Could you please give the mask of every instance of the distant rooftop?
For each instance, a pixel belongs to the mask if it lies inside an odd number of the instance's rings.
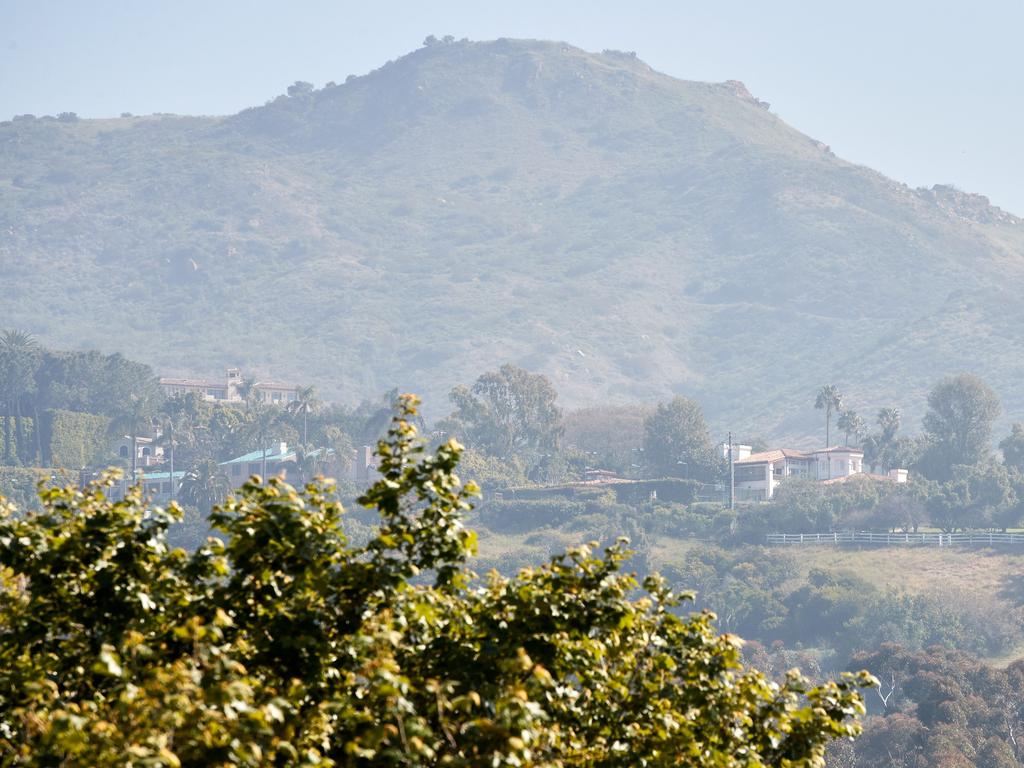
[[[159,382],[162,385],[202,387],[217,387],[222,388],[226,386],[226,381],[220,380],[184,378],[160,377]]]
[[[735,464],[754,464],[776,462],[787,458],[808,460],[812,459],[817,455],[838,453],[863,456],[863,451],[854,447],[844,446],[834,446],[807,452],[790,449],[778,449],[756,453],[735,462]]]
[[[812,454],[792,449],[776,449],[752,454],[746,458],[733,463],[738,464],[752,464],[773,462],[782,460],[785,458],[804,459],[808,459],[812,458]]]

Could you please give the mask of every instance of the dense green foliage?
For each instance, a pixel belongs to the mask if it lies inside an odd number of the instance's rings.
[[[163,399],[152,371],[145,365],[127,360],[119,355],[103,355],[96,352],[59,352],[40,347],[30,335],[20,331],[8,330],[0,333],[0,388],[6,395],[0,402],[0,434],[3,444],[0,464],[33,466],[50,465],[79,469],[96,461],[106,463],[112,460],[110,426],[125,426],[125,411],[129,403],[145,402],[150,405],[147,415],[155,411]]]
[[[928,396],[928,411],[922,421],[929,444],[920,464],[925,474],[936,479],[949,479],[955,466],[980,464],[988,458],[991,452],[993,425],[1003,409],[995,392],[977,376],[962,374],[944,378],[933,387]]]
[[[487,454],[506,461],[519,457],[535,464],[545,453],[549,454],[558,449],[562,412],[556,404],[557,392],[546,377],[506,364],[498,370],[481,375],[471,387],[458,386],[449,394],[455,410],[444,424],[447,430],[460,435],[469,446]]]
[[[677,396],[668,402],[660,404],[644,421],[644,465],[657,476],[710,479],[715,476],[716,462],[714,458],[710,433],[699,404],[688,398]]]
[[[866,667],[876,674],[882,682],[877,694],[868,699],[872,714],[865,736],[854,744],[839,745],[828,761],[835,768],[853,768],[858,765],[883,765],[895,768],[1018,768],[1024,764],[1024,745],[1017,743],[1024,724],[1024,713],[1019,704],[1024,688],[1024,662],[1014,662],[1004,669],[994,668],[959,650],[935,647],[922,651],[910,651],[891,644],[857,655],[851,663],[858,668]]]
[[[739,83],[686,82],[653,71],[641,59],[615,52],[588,53],[563,43],[504,40],[429,46],[338,85],[300,89],[232,117],[145,116],[103,120],[20,119],[0,125],[0,268],[5,278],[4,321],[66,348],[108,347],[115,332],[118,348],[166,373],[213,374],[232,361],[286,380],[301,375],[331,398],[353,403],[401,383],[424,383],[439,412],[449,389],[510,360],[552,378],[567,404],[666,399],[680,391],[701,401],[711,417],[765,434],[805,435],[824,426],[818,413],[798,408],[822,382],[837,381],[850,399],[919,397],[950,365],[977,372],[1006,396],[1008,413],[1024,413],[1024,399],[1012,361],[1020,357],[1023,229],[984,200],[947,187],[917,191],[834,156],[825,145],[787,126]],[[265,313],[269,301],[291,310],[285,319]],[[906,408],[916,423],[924,406]]]
[[[10,465],[22,463],[27,459],[31,462],[36,453],[36,436],[35,431],[37,424],[34,419],[28,417],[0,416],[0,440],[5,447],[10,449],[9,458],[1,463]]]
[[[34,394],[36,386],[35,373],[39,363],[39,349],[31,335],[18,330],[5,330],[0,333],[0,400],[2,404],[5,424],[3,435],[3,462],[8,465],[17,464],[19,459],[26,455],[32,442],[28,435],[23,417],[22,402],[25,396]]]
[[[55,409],[43,412],[46,438],[43,443],[44,462],[56,466],[78,468],[89,466],[109,459],[110,449],[109,430],[111,421],[108,416]]]
[[[136,491],[117,503],[104,498],[105,484],[45,491],[40,513],[21,516],[5,504],[0,522],[0,624],[0,756],[11,765],[318,765],[613,766],[617,764],[820,767],[829,741],[859,733],[854,717],[864,709],[856,687],[871,681],[865,676],[814,686],[794,671],[780,685],[741,665],[738,639],[714,633],[708,615],[677,616],[680,599],[658,578],[647,579],[640,597],[635,579],[618,571],[624,555],[616,546],[599,559],[582,547],[515,576],[476,580],[465,568],[475,538],[459,521],[476,489],[455,476],[461,447],[451,440],[429,455],[416,437],[414,399],[406,398],[387,439],[378,444],[381,478],[359,501],[380,514],[379,528],[364,546],[350,546],[342,530],[342,510],[328,485],[313,482],[300,492],[279,481],[251,480],[211,518],[226,540],[214,540],[190,555],[167,547],[164,536],[178,509],[149,512]]]

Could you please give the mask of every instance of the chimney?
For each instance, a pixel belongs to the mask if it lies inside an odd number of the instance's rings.
[[[734,462],[743,460],[749,457],[752,451],[752,446],[733,443],[732,448],[732,457]],[[727,461],[729,457],[729,443],[723,442],[721,446],[722,458]]]

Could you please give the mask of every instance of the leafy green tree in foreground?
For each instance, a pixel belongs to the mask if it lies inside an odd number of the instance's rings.
[[[11,765],[114,766],[619,766],[820,766],[829,740],[857,735],[863,706],[857,687],[872,682],[866,674],[814,687],[794,671],[781,686],[741,666],[738,638],[714,633],[708,613],[683,618],[673,611],[682,599],[653,577],[638,598],[636,580],[618,571],[625,555],[617,546],[596,557],[582,547],[509,579],[493,574],[480,581],[465,569],[476,538],[460,522],[476,490],[455,475],[461,447],[452,440],[429,455],[415,433],[416,398],[405,396],[387,438],[378,444],[381,478],[359,502],[380,512],[380,527],[364,547],[348,544],[331,485],[319,480],[299,492],[281,481],[253,478],[210,517],[226,541],[212,539],[192,555],[166,547],[165,532],[181,510],[149,510],[136,489],[118,503],[106,499],[103,486],[42,490],[43,512],[21,516],[6,505],[0,518],[0,627],[0,762]]]

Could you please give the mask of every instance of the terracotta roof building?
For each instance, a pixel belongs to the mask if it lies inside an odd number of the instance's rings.
[[[809,452],[783,448],[750,454],[750,447],[733,445],[733,470],[736,498],[742,500],[768,500],[772,498],[779,483],[790,477],[797,477],[829,483],[842,482],[856,476],[862,476],[883,481],[906,482],[907,476],[906,470],[894,470],[887,475],[870,475],[863,472],[863,451],[849,446],[833,446]]]

